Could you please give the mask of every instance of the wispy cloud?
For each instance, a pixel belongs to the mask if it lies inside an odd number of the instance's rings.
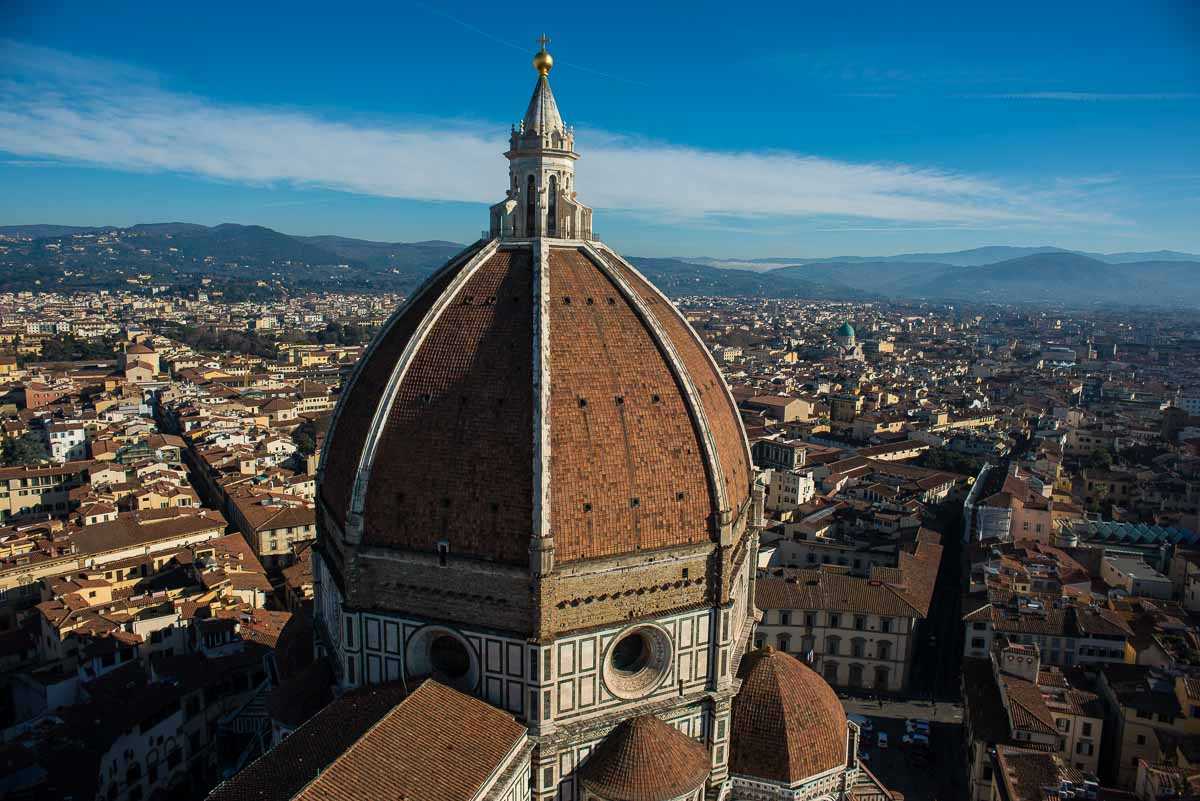
[[[317,187],[368,195],[436,201],[494,202],[506,186],[505,166],[496,153],[506,138],[506,126],[431,120],[380,123],[333,119],[293,109],[233,105],[165,90],[154,76],[134,69],[9,42],[0,44],[0,77],[0,110],[0,149],[16,157],[50,159],[135,171],[171,171],[248,184]],[[601,131],[580,131],[577,137],[586,157],[578,164],[581,199],[598,207],[649,215],[660,220],[724,217],[836,217],[924,223],[1012,224],[1026,222],[1095,222],[1105,215],[1078,212],[1048,193],[1041,194],[981,177],[941,169],[889,163],[852,163],[790,152],[727,152],[630,138]]]
[[[1186,92],[1157,92],[1123,93],[1074,91],[1036,91],[1030,92],[987,93],[966,95],[967,97],[985,99],[1033,100],[1058,101],[1091,102],[1120,101],[1171,101],[1200,99],[1200,93]]]

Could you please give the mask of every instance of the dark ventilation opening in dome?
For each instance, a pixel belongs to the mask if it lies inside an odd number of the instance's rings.
[[[650,649],[645,637],[639,632],[634,632],[623,638],[613,649],[611,660],[616,671],[625,674],[635,674],[642,670],[646,665],[650,657]]]
[[[435,678],[443,678],[453,681],[463,678],[469,672],[471,664],[469,655],[461,642],[449,635],[440,635],[434,639],[430,647],[429,659],[434,671]]]

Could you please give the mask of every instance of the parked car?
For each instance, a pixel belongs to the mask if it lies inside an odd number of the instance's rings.
[[[869,762],[870,759],[869,752],[860,749],[858,752],[858,757],[859,761],[864,762]]]
[[[859,714],[852,714],[847,716],[849,720],[853,722],[864,732],[868,732],[873,731],[874,725],[870,718]]]
[[[876,736],[876,743],[878,748],[882,749],[886,749],[888,746],[888,737],[887,733],[880,731]]]
[[[930,721],[926,719],[907,719],[905,722],[906,730],[910,731],[919,730],[924,732],[928,732],[930,724]]]
[[[917,745],[927,747],[929,744],[929,739],[927,735],[918,733],[911,733],[909,734],[905,734],[902,738],[902,743],[906,745]]]

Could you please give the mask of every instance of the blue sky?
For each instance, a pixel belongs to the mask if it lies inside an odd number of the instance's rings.
[[[486,204],[503,196],[507,125],[521,115],[536,77],[528,62],[544,27],[557,63],[551,78],[564,117],[577,128],[579,195],[597,208],[596,230],[607,242],[634,255],[809,256],[955,249],[988,244],[1049,244],[1092,250],[1200,249],[1200,3],[1189,0],[1116,3],[759,3],[746,15],[728,2],[571,4],[550,14],[507,4],[378,3],[273,3],[0,2],[0,223],[126,224],[171,220],[256,223],[299,234],[331,233],[387,240],[473,239],[486,222]]]

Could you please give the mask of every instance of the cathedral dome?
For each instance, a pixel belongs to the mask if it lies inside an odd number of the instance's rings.
[[[739,669],[743,684],[733,703],[732,744],[729,769],[733,774],[792,784],[806,780],[847,764],[847,717],[836,693],[820,676],[794,657],[769,646],[746,655]]]
[[[452,554],[517,565],[528,564],[533,531],[552,534],[557,564],[718,540],[723,526],[736,526],[746,515],[751,487],[750,459],[736,407],[708,350],[673,305],[629,264],[600,243],[568,240],[492,240],[472,246],[429,279],[385,325],[360,362],[338,406],[326,445],[319,492],[324,522],[351,543],[410,551]]]
[[[844,322],[836,332],[836,336],[842,337],[853,338],[856,333],[854,329],[849,322]]]
[[[691,797],[703,784],[710,771],[709,753],[704,746],[653,715],[647,714],[625,720],[619,724],[591,754],[579,771],[582,783],[591,795],[609,801],[670,801]]]

